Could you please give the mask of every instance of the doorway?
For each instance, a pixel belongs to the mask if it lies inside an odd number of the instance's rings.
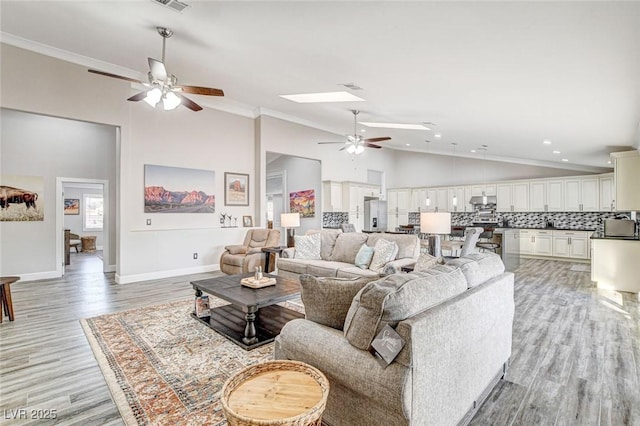
[[[57,178],[57,216],[58,241],[56,255],[61,275],[64,275],[67,269],[84,273],[111,272],[110,260],[109,187],[109,180],[75,178]],[[65,229],[78,236],[82,244],[77,248],[70,248],[69,265],[67,265]]]

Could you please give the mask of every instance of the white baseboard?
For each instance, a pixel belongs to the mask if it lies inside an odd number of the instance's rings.
[[[35,273],[19,274],[16,276],[20,276],[21,281],[34,281],[38,280],[58,278],[62,276],[62,274],[54,270],[52,271],[39,272]]]
[[[108,265],[104,270],[104,272],[115,272],[116,270],[116,265]]]
[[[180,269],[161,271],[148,273],[128,275],[123,275],[115,274],[115,280],[117,284],[126,284],[143,281],[166,278],[200,273],[212,272],[220,270],[219,264],[214,264],[212,265],[205,265],[196,267]]]

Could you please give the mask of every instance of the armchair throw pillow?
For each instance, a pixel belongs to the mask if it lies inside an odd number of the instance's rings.
[[[309,320],[335,329],[342,330],[346,316],[355,295],[369,282],[378,277],[362,277],[353,279],[326,277],[320,278],[305,274],[300,275],[301,291],[301,296],[305,309],[305,317]]]

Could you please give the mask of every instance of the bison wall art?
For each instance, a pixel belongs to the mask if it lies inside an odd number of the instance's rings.
[[[42,177],[16,176],[2,176],[0,179],[0,221],[40,221],[44,220],[44,212],[42,200]]]

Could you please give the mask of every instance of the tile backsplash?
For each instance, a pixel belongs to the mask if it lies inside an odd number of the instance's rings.
[[[341,225],[349,222],[348,212],[323,212],[322,221],[322,228],[339,228]]]
[[[603,225],[604,219],[617,219],[629,218],[630,214],[626,212],[557,212],[553,213],[545,212],[524,212],[520,213],[506,212],[498,212],[496,215],[498,220],[504,226],[508,226],[518,228],[543,228],[547,227],[547,223],[552,223],[554,227],[564,229],[576,229],[589,230],[600,229]],[[472,226],[475,217],[475,213],[452,213],[452,225],[457,226]],[[419,225],[420,219],[420,212],[410,212],[408,220],[409,224]]]

